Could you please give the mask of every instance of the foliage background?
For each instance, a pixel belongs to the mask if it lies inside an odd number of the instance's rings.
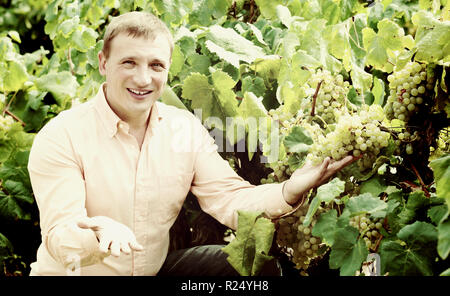
[[[346,79],[351,79],[354,89],[351,101],[360,104],[384,104],[388,86],[387,77],[391,57],[386,58],[389,45],[389,36],[379,36],[379,45],[369,53],[369,45],[363,43],[362,28],[369,28],[379,33],[378,23],[387,18],[405,34],[414,36],[418,27],[431,26],[433,19],[446,20],[446,24],[433,31],[434,39],[415,44],[393,63],[400,63],[412,57],[439,66],[442,83],[439,99],[440,111],[436,115],[429,141],[423,143],[425,157],[414,160],[427,189],[435,192],[435,175],[424,159],[436,159],[442,195],[450,203],[445,180],[449,181],[448,160],[448,136],[439,132],[448,127],[448,87],[449,39],[448,22],[450,13],[448,1],[424,0],[399,1],[395,0],[371,1],[343,0],[226,0],[222,1],[206,0],[0,0],[0,96],[2,115],[14,117],[14,124],[6,123],[0,132],[0,275],[28,275],[30,263],[34,261],[40,241],[39,217],[26,168],[29,150],[35,133],[49,120],[62,111],[87,100],[96,92],[103,79],[98,72],[97,52],[102,48],[101,38],[109,18],[131,10],[146,10],[160,16],[173,31],[176,41],[167,89],[161,100],[191,110],[202,107],[204,117],[251,116],[261,114],[249,92],[260,98],[266,110],[275,109],[282,104],[287,112],[298,108],[297,102],[300,96],[296,88],[288,89],[289,83],[297,84],[304,79],[301,69],[305,64],[311,67],[321,66],[345,74]],[[194,197],[190,195],[171,233],[173,249],[207,243],[224,243],[224,235],[228,229],[200,211]],[[238,173],[253,184],[257,184],[272,170],[261,163],[262,151],[253,154],[244,152],[223,153],[223,157],[230,160]],[[441,261],[448,257],[449,241],[448,220],[435,216],[434,230],[440,224],[442,255],[436,270],[443,271]],[[417,187],[417,175],[408,168],[398,173],[406,181],[412,180]],[[315,265],[318,274],[331,273],[325,257],[325,263]],[[299,52],[309,59],[294,60],[293,56]],[[294,28],[290,25],[302,19],[304,27]],[[284,64],[268,56],[276,56],[288,62]],[[423,11],[414,24],[413,14]],[[418,217],[411,217],[410,222],[419,221]],[[229,144],[237,146],[238,140]]]

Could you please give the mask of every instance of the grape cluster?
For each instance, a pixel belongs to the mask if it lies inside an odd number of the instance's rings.
[[[307,83],[312,88],[308,90],[311,98],[321,82],[317,96],[314,113],[322,118],[327,123],[334,123],[336,119],[335,111],[343,109],[350,85],[348,81],[344,81],[344,77],[340,74],[333,76],[330,71],[318,69],[309,79]],[[312,99],[308,99],[307,101],[304,101],[302,108],[306,110],[312,110]]]
[[[303,223],[308,210],[309,204],[303,204],[297,211],[290,215],[279,219],[277,223],[276,242],[289,257],[296,267],[298,269],[305,273],[312,259],[318,256],[318,253],[321,242],[320,238],[312,235],[312,229],[315,224],[318,217],[325,209],[320,207],[315,214],[309,226],[304,226]]]
[[[7,133],[11,130],[12,126],[15,122],[13,118],[10,116],[9,115],[3,116],[0,115],[0,140],[3,140],[7,138]]]
[[[377,243],[377,240],[381,237],[380,230],[383,226],[382,223],[382,219],[376,218],[368,217],[364,214],[352,217],[349,222],[350,226],[357,228],[363,238],[368,249],[374,251]]]
[[[415,62],[409,62],[402,70],[394,72],[387,77],[389,84],[390,93],[385,108],[386,114],[388,119],[397,119],[408,122],[411,117],[420,110],[420,106],[423,105],[427,97],[427,92],[433,89],[435,80],[432,73],[427,74],[426,65]]]
[[[370,107],[366,106],[362,107],[359,113],[352,114],[344,114],[339,117],[334,131],[330,132],[325,135],[319,135],[312,146],[312,152],[308,155],[308,159],[314,164],[320,164],[326,157],[330,157],[338,161],[348,155],[352,155],[358,158],[362,153],[364,157],[358,160],[361,171],[370,168],[383,147],[387,147],[390,136],[390,134],[381,130],[381,122],[384,118],[383,111],[379,105],[371,105]]]

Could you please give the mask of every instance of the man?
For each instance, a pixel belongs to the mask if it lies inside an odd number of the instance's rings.
[[[329,159],[319,166],[308,166],[296,171],[288,182],[255,186],[241,179],[217,153],[217,147],[207,131],[192,114],[157,102],[167,80],[173,45],[172,36],[167,28],[159,19],[148,13],[132,12],[114,18],[105,31],[103,50],[99,53],[99,72],[107,78],[94,98],[86,103],[61,113],[51,121],[37,134],[31,150],[28,168],[40,213],[42,241],[37,254],[37,261],[31,265],[31,275],[64,275],[73,271],[83,275],[157,275],[166,260],[169,243],[169,231],[181,208],[189,190],[197,197],[203,210],[234,230],[238,224],[236,210],[263,210],[269,218],[275,218],[293,211],[302,201],[302,196],[312,188],[321,184],[337,171],[352,161],[352,156],[331,164]],[[231,270],[219,248],[188,250],[179,256],[188,261],[169,259],[163,267],[164,274],[218,275],[231,274]],[[213,271],[204,266],[205,254],[211,254]],[[184,268],[181,262],[189,262],[189,269]]]

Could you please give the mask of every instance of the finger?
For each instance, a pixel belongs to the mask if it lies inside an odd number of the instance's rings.
[[[116,257],[118,257],[120,256],[121,246],[120,242],[114,241],[112,241],[110,246],[111,254],[112,255]]]
[[[359,158],[352,157],[354,156],[349,155],[338,161],[332,164],[330,167],[333,171],[337,171],[348,165],[358,159]]]
[[[100,252],[105,253],[107,253],[109,248],[110,248],[110,246],[112,242],[110,239],[102,239],[101,241],[100,239],[99,248]]]
[[[121,248],[121,251],[126,254],[130,254],[131,252],[131,248],[130,250],[129,243],[127,242],[122,243],[120,244]]]
[[[132,241],[131,240],[129,244],[131,248],[132,249],[136,251],[142,251],[144,249],[142,245],[141,245],[135,240]]]
[[[331,159],[328,157],[326,157],[322,163],[319,170],[319,178],[323,177],[326,173],[328,169],[329,165],[330,167]]]
[[[95,231],[98,230],[99,227],[98,224],[93,222],[93,220],[88,217],[86,217],[77,221],[77,226],[83,229],[91,229]]]

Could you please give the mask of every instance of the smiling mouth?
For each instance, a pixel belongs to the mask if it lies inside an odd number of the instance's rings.
[[[141,91],[128,88],[127,89],[128,91],[133,94],[139,96],[144,96],[150,94],[152,91],[151,90],[147,91]]]

